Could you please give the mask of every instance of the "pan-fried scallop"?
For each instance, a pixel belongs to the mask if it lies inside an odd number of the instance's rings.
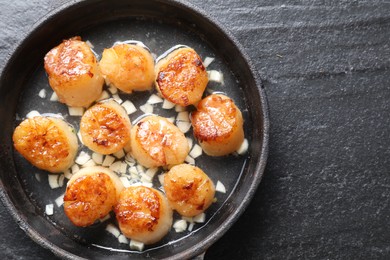
[[[80,126],[80,131],[83,143],[89,148],[95,152],[102,154],[109,154],[117,152],[126,146],[130,139],[131,122],[124,108],[112,99],[108,99],[100,102],[89,108],[84,114],[81,119]]]
[[[164,183],[163,187],[170,205],[176,211],[183,216],[192,217],[204,212],[213,202],[215,193],[215,187],[211,179],[198,167],[187,164],[180,164],[171,168],[168,173],[164,174]]]
[[[85,167],[71,177],[67,184],[66,191],[64,197],[64,209],[65,213],[72,223],[77,226],[83,227],[91,225],[96,221],[106,216],[112,210],[113,210],[118,201],[120,193],[124,187],[117,175],[107,168],[99,166]]]
[[[142,186],[132,186],[122,190],[118,203],[115,208],[116,217],[121,231],[128,238],[147,244],[152,244],[162,239],[169,231],[172,225],[172,210],[163,194],[159,191],[155,189]]]
[[[237,150],[244,140],[243,121],[242,114],[238,107],[234,104],[233,100],[226,96],[221,94],[213,94],[208,96],[198,103],[197,110],[191,114],[191,119],[194,135],[207,155],[213,156],[221,156],[229,154]]]
[[[38,116],[24,120],[14,131],[13,136],[14,148],[25,158],[36,167],[54,173],[62,172],[69,168],[73,164],[78,148],[77,138],[73,127],[61,119],[52,117]]]
[[[147,116],[134,125],[131,130],[131,137],[130,142],[132,155],[139,163],[148,168],[152,167],[167,166],[179,164],[183,162],[188,154],[189,150],[188,142],[183,133],[173,124],[163,117],[157,116]]]
[[[150,52],[144,47],[137,45],[124,43],[120,43],[108,49],[104,49],[100,62],[100,66],[103,74],[108,84],[112,85],[125,92],[130,93],[134,91],[144,91],[152,88],[154,79],[154,60]]]
[[[174,50],[165,57],[162,58],[157,62],[155,72],[156,77],[155,81],[156,87],[161,96],[173,103],[183,106],[194,104],[201,100],[204,91],[208,82],[208,75],[200,57],[194,49],[184,46]]]
[[[80,37],[74,37],[64,41],[56,47],[49,51],[44,58],[44,67],[48,76],[50,85],[57,95],[60,102],[67,104],[69,106],[87,106],[100,97],[103,88],[104,80],[101,74],[98,63],[90,47],[87,43],[82,41]]]

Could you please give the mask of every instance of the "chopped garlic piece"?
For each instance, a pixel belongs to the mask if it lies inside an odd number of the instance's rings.
[[[103,157],[105,157],[101,154],[97,153],[94,152],[92,155],[92,159],[93,159],[95,163],[101,165],[103,162]]]
[[[118,239],[119,243],[128,244],[129,242],[127,238],[122,234],[118,236]]]
[[[47,204],[45,207],[45,211],[46,215],[53,215],[54,213],[54,205],[52,204]]]
[[[191,126],[191,123],[190,122],[178,121],[177,120],[176,124],[179,129],[182,133],[186,133],[190,130]]]
[[[82,138],[80,130],[79,132],[78,130],[77,134],[79,141],[80,139],[81,144],[84,144]]]
[[[195,165],[195,159],[188,155],[187,155],[185,159],[185,162],[189,163],[187,164]]]
[[[123,102],[123,101],[118,94],[113,94],[112,97],[117,103],[122,104]]]
[[[173,225],[173,227],[177,233],[184,232],[187,228],[187,222],[185,220],[181,219],[182,220],[177,220]]]
[[[77,157],[75,161],[77,164],[82,165],[86,163],[91,159],[90,155],[83,151],[81,151],[79,155]]]
[[[57,207],[61,207],[62,206],[64,201],[63,202],[64,198],[64,195],[66,194],[63,194],[60,196],[56,199],[55,198],[55,202],[57,206]]]
[[[54,189],[60,187],[59,184],[58,179],[59,175],[57,174],[49,174],[48,177],[48,182],[51,189]]]
[[[187,140],[189,145],[189,149],[191,150],[193,143],[193,139],[188,137],[186,137]]]
[[[120,179],[124,187],[126,188],[131,186],[131,183],[129,181],[127,177],[120,177]]]
[[[152,94],[147,101],[148,104],[153,104],[162,103],[163,101],[163,99],[155,94]]]
[[[112,224],[108,224],[106,227],[106,231],[107,231],[113,235],[117,238],[119,237],[121,233],[120,232],[118,228]]]
[[[113,163],[109,166],[109,169],[117,173],[121,173],[122,166],[122,162],[121,161],[117,161]]]
[[[72,173],[73,174],[77,173],[80,169],[80,168],[77,164],[73,164],[75,165],[72,165],[71,169]]]
[[[210,57],[206,57],[204,60],[203,64],[205,68],[206,67],[207,68],[215,59],[216,58]]]
[[[193,148],[189,154],[191,157],[195,159],[201,155],[202,155],[203,150],[202,150],[201,146],[200,146],[197,144],[195,144]]]
[[[32,118],[37,116],[41,116],[41,115],[38,111],[34,110],[30,111],[26,116],[26,118]]]
[[[127,100],[121,105],[125,108],[125,109],[128,115],[129,113],[129,115],[132,114],[137,111],[137,109],[133,103],[131,101]]]
[[[93,159],[89,159],[87,162],[82,165],[82,167],[87,167],[96,166],[96,164]]]
[[[54,101],[52,102],[57,101],[59,100],[59,99],[56,93],[54,92],[53,92],[50,98],[50,101]]]
[[[143,251],[144,247],[144,243],[133,240],[131,240],[129,245],[132,250]]]
[[[108,155],[106,155],[104,160],[102,164],[102,166],[109,166],[115,161],[115,157]]]
[[[180,112],[179,112],[177,117],[176,118],[177,122],[178,121],[190,122],[189,113],[188,111],[182,111]]]
[[[45,89],[41,89],[38,94],[38,96],[42,98],[46,98],[46,90]]]
[[[153,178],[157,172],[158,170],[158,168],[150,168],[146,170],[145,174],[151,178]]]
[[[204,223],[205,221],[206,216],[205,213],[201,213],[198,215],[193,217],[193,221],[196,223]]]
[[[226,189],[224,185],[218,180],[216,186],[216,190],[217,192],[226,193]]]
[[[69,115],[72,116],[82,116],[84,112],[84,107],[70,107],[69,105],[68,109]]]
[[[64,172],[64,176],[66,179],[70,179],[72,176],[73,175],[69,169],[65,171]]]
[[[39,183],[41,180],[41,175],[38,173],[36,173],[35,176],[36,179]]]
[[[140,106],[140,110],[144,112],[146,114],[152,114],[154,109],[152,105],[147,103],[144,103],[146,104]]]
[[[223,83],[223,74],[221,72],[214,70],[210,70],[209,72],[208,70],[209,80],[210,81],[215,81],[213,82]]]
[[[117,94],[118,90],[115,86],[110,85],[108,89],[111,93],[112,94]]]
[[[164,99],[162,107],[164,109],[171,109],[175,107],[175,104],[166,99]]]
[[[193,223],[189,223],[188,227],[188,231],[192,232],[190,231],[192,231],[195,224],[196,223],[191,222]]]
[[[246,153],[248,149],[249,145],[248,140],[245,138],[243,142],[237,151],[238,154],[242,155]]]
[[[65,178],[64,174],[62,174],[59,176],[58,183],[59,187],[63,187],[64,183],[64,178]]]
[[[117,152],[113,153],[114,156],[119,159],[123,158],[125,155],[125,153],[123,149],[122,149]]]

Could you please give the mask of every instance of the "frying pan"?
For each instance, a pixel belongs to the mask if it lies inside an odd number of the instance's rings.
[[[0,80],[0,120],[3,130],[0,137],[0,157],[1,199],[19,225],[32,239],[58,256],[66,259],[85,258],[108,258],[119,259],[131,257],[135,259],[156,258],[187,259],[201,254],[213,243],[222,236],[238,218],[248,205],[262,177],[267,158],[269,121],[265,92],[256,71],[242,47],[232,35],[205,12],[188,3],[170,0],[119,0],[109,1],[100,0],[96,1],[79,1],[67,3],[48,15],[33,27],[31,31],[14,51],[2,72]],[[193,47],[202,58],[211,57],[216,58],[208,68],[220,71],[224,78],[223,83],[210,82],[206,94],[215,91],[222,91],[232,98],[243,112],[245,135],[249,142],[249,150],[244,156],[232,155],[214,158],[205,155],[195,162],[216,182],[220,180],[225,186],[228,192],[216,194],[217,201],[206,212],[207,218],[205,223],[196,225],[192,232],[177,233],[172,231],[160,242],[147,248],[141,252],[130,250],[129,246],[118,243],[117,239],[105,231],[105,222],[86,228],[78,228],[71,225],[64,215],[62,207],[55,207],[55,213],[52,217],[45,214],[45,205],[52,202],[64,192],[64,187],[59,189],[50,189],[47,180],[47,173],[32,166],[14,151],[11,138],[15,126],[32,110],[37,110],[42,113],[62,113],[66,120],[78,128],[80,118],[67,115],[67,106],[38,96],[38,92],[43,89],[50,94],[50,89],[43,68],[43,56],[64,39],[79,35],[93,44],[95,52],[99,55],[103,49],[111,47],[114,42],[134,39],[144,42],[157,56],[174,45],[183,44]],[[136,93],[131,95],[120,94],[122,98],[131,100],[136,106],[142,105],[149,93]],[[132,120],[140,114],[135,113],[131,118]]]

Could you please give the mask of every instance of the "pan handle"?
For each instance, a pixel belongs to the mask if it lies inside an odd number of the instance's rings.
[[[191,259],[192,260],[204,260],[204,258],[206,251],[197,256]]]

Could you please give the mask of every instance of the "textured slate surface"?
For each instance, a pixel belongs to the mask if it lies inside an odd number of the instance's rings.
[[[386,1],[313,1],[215,0],[211,1],[191,0],[196,5],[207,10],[218,20],[227,26],[243,45],[254,62],[262,78],[268,95],[271,119],[270,155],[264,178],[249,208],[227,234],[207,251],[206,259],[386,259],[390,258],[390,148],[390,3]],[[4,67],[4,59],[32,25],[42,16],[65,1],[61,0],[8,1],[0,0],[1,5],[0,28],[0,65]],[[0,257],[10,259],[41,259],[52,257],[51,253],[32,242],[14,222],[4,207],[0,205]]]

